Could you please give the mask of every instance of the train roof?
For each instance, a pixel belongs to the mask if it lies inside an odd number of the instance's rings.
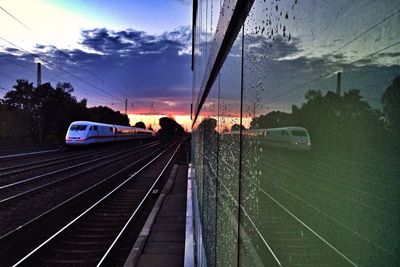
[[[72,125],[82,124],[91,126],[93,125],[102,126],[106,126],[111,127],[115,125],[102,123],[87,121],[75,121],[70,124]]]
[[[290,127],[285,127],[275,128],[259,129],[258,130],[276,131],[289,130],[303,130],[307,131],[304,127],[292,126]]]
[[[75,121],[70,124],[72,125],[82,125],[82,124],[90,126],[96,125],[97,126],[113,127],[118,128],[126,128],[151,132],[153,133],[153,131],[141,128],[129,126],[118,125],[114,124],[108,124],[95,122],[89,121]]]

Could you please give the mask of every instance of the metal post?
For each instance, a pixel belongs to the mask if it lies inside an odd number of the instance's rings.
[[[337,75],[337,81],[336,88],[336,92],[340,97],[341,93],[341,72],[338,72]]]
[[[37,64],[37,86],[38,88],[41,84],[41,64],[39,61]]]
[[[125,115],[127,115],[127,101],[128,101],[126,97],[125,102]]]

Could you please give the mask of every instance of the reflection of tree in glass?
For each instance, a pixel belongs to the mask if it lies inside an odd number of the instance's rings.
[[[237,124],[233,124],[231,128],[231,131],[239,131],[240,129],[245,130],[245,127],[242,125]]]
[[[398,75],[393,81],[392,85],[389,86],[383,95],[381,100],[383,104],[383,111],[385,118],[385,125],[389,130],[393,130],[396,134],[400,135],[400,75]]]
[[[199,138],[199,142],[203,147],[203,152],[202,156],[203,164],[203,172],[202,181],[204,184],[203,198],[204,212],[205,213],[204,222],[203,238],[205,243],[210,244],[206,248],[206,253],[211,262],[215,260],[214,251],[215,253],[216,235],[217,235],[216,231],[217,217],[215,207],[217,206],[216,199],[218,173],[218,157],[219,135],[216,130],[217,124],[217,120],[213,118],[207,118],[200,122],[197,128]]]
[[[343,153],[350,156],[362,155],[366,153],[370,155],[387,153],[388,151],[395,152],[398,144],[384,128],[382,112],[378,109],[372,107],[364,98],[357,89],[352,89],[342,95],[329,91],[324,96],[320,90],[311,90],[307,92],[305,96],[306,102],[299,106],[293,105],[291,113],[275,111],[269,113],[253,119],[251,123],[251,128],[271,128],[291,126],[298,126],[306,128],[310,135],[313,145],[313,149],[327,153]],[[399,75],[388,88],[382,97],[382,101],[384,105],[383,111],[389,128],[399,132],[400,128],[400,120],[398,115],[400,114],[400,79]]]

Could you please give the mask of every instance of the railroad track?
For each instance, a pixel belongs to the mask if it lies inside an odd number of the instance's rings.
[[[242,214],[241,219],[241,225],[247,225],[247,229],[239,229],[242,231],[250,231],[245,234],[251,236],[252,243],[258,243],[258,257],[262,258],[262,262],[267,262],[273,266],[318,266],[323,265],[329,262],[339,266],[357,266],[354,262],[345,255],[336,246],[326,239],[311,226],[307,224],[283,203],[275,195],[270,193],[251,177],[242,173],[242,183],[259,192],[253,196],[249,196],[250,192],[246,192],[246,197],[257,197],[258,201],[257,209],[259,209],[257,213],[260,218],[254,218],[254,214],[249,214],[244,206],[238,204],[235,192],[231,192],[231,186],[224,181],[218,178],[218,187],[221,188],[221,203],[234,203],[235,208],[239,209]],[[219,163],[224,171],[228,171],[234,175],[239,175],[238,170],[232,166],[227,158],[219,157]],[[208,170],[216,177],[218,177],[213,167],[208,162]],[[233,218],[231,224],[237,228],[237,223],[236,218]],[[224,207],[229,211],[230,207]],[[258,225],[261,220],[262,224]],[[292,197],[288,195],[284,197]]]
[[[90,158],[97,158],[107,154],[121,151],[120,147],[111,147],[107,149],[98,149],[98,148],[93,151],[81,151],[75,152],[75,151],[71,154],[52,157],[51,158],[47,157],[41,160],[38,160],[14,164],[6,167],[0,168],[0,179],[1,177],[0,187],[5,185],[11,181],[17,181],[22,176],[31,176],[36,175],[46,170],[55,170],[59,169],[63,165],[72,165],[81,162]]]
[[[10,254],[10,249],[4,250],[4,244],[18,236],[24,231],[33,227],[32,225],[43,223],[44,219],[61,210],[71,206],[71,202],[76,201],[109,183],[125,172],[140,161],[149,160],[144,166],[123,180],[119,180],[118,185],[114,185],[114,189],[74,218],[57,232],[35,248],[18,262],[15,266],[38,266],[71,264],[85,266],[93,266],[100,262],[105,262],[124,233],[129,224],[138,213],[142,206],[146,204],[146,200],[152,196],[153,189],[157,187],[158,183],[165,173],[174,157],[180,145],[175,144],[173,148],[169,148],[157,154],[153,153],[150,160],[144,157],[120,170],[96,184],[66,201],[45,214],[39,216],[19,229],[0,238],[3,250],[1,255]],[[26,250],[16,249],[20,252],[11,253],[13,260],[7,259],[0,261],[7,265],[11,265],[16,262],[14,256]]]
[[[153,148],[159,145],[159,141],[142,146],[136,147],[110,154],[108,151],[95,154],[90,153],[90,156],[95,156],[94,160],[90,158],[87,161],[46,173],[0,186],[0,206],[9,205],[14,201],[18,201],[20,199],[54,186],[58,186],[75,178],[78,178],[85,174],[118,161],[132,156],[143,151]],[[83,156],[78,158],[82,159],[87,157]],[[63,175],[65,173],[68,175]]]

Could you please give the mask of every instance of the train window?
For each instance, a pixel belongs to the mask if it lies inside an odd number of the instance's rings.
[[[96,130],[97,132],[97,126],[93,126],[93,130]]]
[[[70,128],[71,131],[82,131],[86,130],[87,126],[88,125],[72,125]]]
[[[112,133],[113,131],[113,127],[110,127],[109,129]]]
[[[298,130],[296,131],[291,131],[291,132],[293,136],[302,137],[306,137],[307,135],[308,134],[304,131]]]

